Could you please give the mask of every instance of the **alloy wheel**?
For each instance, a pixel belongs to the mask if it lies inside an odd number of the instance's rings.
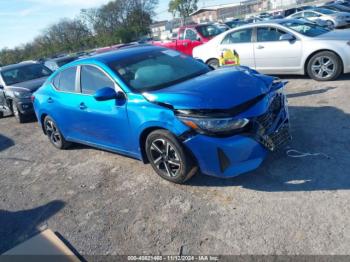
[[[332,77],[335,73],[336,71],[336,67],[335,63],[332,58],[325,56],[321,56],[317,58],[316,58],[311,67],[312,71],[313,74],[319,78],[321,78],[323,79]]]
[[[156,168],[160,171],[165,175],[169,177],[175,177],[178,175],[181,168],[181,161],[176,150],[173,145],[166,140],[164,139],[156,139],[151,143],[150,150],[151,156],[151,160]]]
[[[51,142],[55,145],[59,147],[61,144],[62,138],[61,140],[61,135],[58,129],[55,124],[52,120],[47,120],[45,124],[45,129],[48,136]]]

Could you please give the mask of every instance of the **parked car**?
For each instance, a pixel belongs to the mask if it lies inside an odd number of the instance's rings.
[[[15,116],[19,123],[23,123],[29,115],[34,115],[31,99],[32,93],[38,89],[52,72],[51,70],[39,63],[26,62],[12,65],[5,66],[0,68],[0,119],[5,114],[12,114]]]
[[[279,14],[285,17],[287,17],[297,12],[298,12],[311,9],[316,8],[313,6],[300,6],[302,7],[297,7],[284,10]]]
[[[180,27],[175,39],[168,41],[163,42],[161,41],[154,41],[153,44],[159,46],[161,46],[179,51],[185,54],[192,56],[192,51],[194,47],[201,45],[206,42],[207,42],[214,37],[219,34],[223,32],[220,28],[212,24],[198,24],[194,25],[189,25]]]
[[[235,28],[239,26],[247,24],[247,22],[243,20],[231,20],[233,21],[228,21],[224,23],[231,28]]]
[[[63,56],[65,57],[60,57],[47,60],[44,63],[44,65],[52,71],[56,71],[56,70],[64,65],[73,61],[79,58],[76,56]]]
[[[349,7],[342,5],[334,3],[326,5],[325,5],[320,8],[327,9],[328,9],[339,12],[348,12],[349,14],[350,10],[350,7]]]
[[[219,62],[217,58],[221,55],[223,49],[233,49],[239,54],[241,64],[254,68],[260,72],[271,74],[292,74],[301,75],[308,74],[311,78],[321,81],[334,80],[342,73],[350,73],[350,53],[349,29],[331,31],[312,23],[305,22],[295,19],[283,19],[281,20],[273,20],[256,24],[246,25],[236,29],[232,29],[218,36],[202,46],[195,48],[193,54],[195,59],[200,59],[213,67],[217,67]]]
[[[307,19],[312,21],[315,20],[321,20],[326,21],[328,26],[330,27],[337,28],[346,26],[350,25],[350,14],[345,12],[337,12],[332,10],[321,8],[317,8],[313,9],[296,13],[290,16],[291,19],[299,17],[303,17]]]
[[[34,95],[34,107],[39,122],[50,141],[56,148],[63,149],[68,147],[70,142],[82,143],[132,157],[151,164],[156,173],[163,178],[176,183],[183,183],[199,170],[205,174],[225,178],[234,176],[257,168],[269,152],[275,150],[290,138],[287,105],[283,91],[284,83],[273,77],[262,75],[248,68],[239,67],[214,70],[192,58],[174,50],[153,46],[137,46],[77,61],[56,71],[43,86]]]

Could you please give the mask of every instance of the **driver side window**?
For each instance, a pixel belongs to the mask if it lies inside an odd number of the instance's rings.
[[[198,37],[197,34],[197,33],[190,29],[187,29],[185,33],[185,39],[193,41],[196,41]]]
[[[104,73],[99,69],[94,66],[86,65],[85,65],[81,67],[80,83],[81,81],[81,92],[84,94],[93,94],[99,89],[107,87],[114,88],[115,86],[113,81]]]
[[[257,30],[257,42],[269,42],[280,41],[280,37],[286,33],[276,28],[270,27],[258,27]]]

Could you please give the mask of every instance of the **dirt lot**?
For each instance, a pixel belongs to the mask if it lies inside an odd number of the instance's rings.
[[[66,151],[60,151],[51,146],[34,121],[19,126],[11,116],[0,120],[0,253],[32,235],[45,225],[58,232],[72,244],[82,255],[95,254],[179,254],[181,249],[182,254],[350,254],[350,77],[346,76],[337,82],[319,83],[306,78],[292,77],[287,89],[289,98],[293,140],[290,147],[305,152],[327,154],[300,158],[287,157],[285,150],[271,155],[258,170],[233,179],[223,180],[200,175],[195,177],[186,185],[182,186],[169,183],[156,176],[151,167],[135,160],[83,146],[76,146]]]

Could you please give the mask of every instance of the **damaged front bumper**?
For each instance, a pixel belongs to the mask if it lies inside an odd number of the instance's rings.
[[[229,178],[256,169],[263,161],[269,151],[274,151],[281,147],[291,139],[289,132],[289,117],[285,94],[280,93],[276,93],[268,107],[267,111],[263,114],[254,118],[250,119],[250,124],[243,133],[227,137],[216,137],[199,134],[191,137],[187,139],[183,142],[193,154],[197,160],[202,173],[213,176]]]

